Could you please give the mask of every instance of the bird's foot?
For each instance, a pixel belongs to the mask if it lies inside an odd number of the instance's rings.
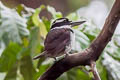
[[[54,62],[57,62],[57,58],[55,57],[52,58],[56,61]]]
[[[65,55],[65,59],[68,55],[69,57],[69,53],[66,53]]]

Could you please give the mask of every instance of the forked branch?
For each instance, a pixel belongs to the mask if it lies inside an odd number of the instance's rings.
[[[91,61],[96,61],[99,57],[106,46],[111,39],[113,34],[114,34],[114,32],[120,19],[120,0],[116,0],[110,12],[110,13],[107,18],[105,22],[104,26],[102,30],[98,36],[91,44],[87,49],[79,53],[75,53],[70,55],[63,59],[57,62],[53,65],[41,76],[39,80],[55,80],[61,75],[65,72],[74,67],[82,65],[83,66],[92,64],[91,63]],[[94,63],[92,66],[94,67]],[[93,72],[94,74],[94,71]]]
[[[94,80],[101,80],[100,76],[99,75],[96,67],[96,63],[93,61],[91,61],[91,65],[89,66],[91,66],[91,70],[94,76]]]

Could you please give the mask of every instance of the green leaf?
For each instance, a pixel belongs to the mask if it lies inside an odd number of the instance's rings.
[[[78,17],[77,13],[71,13],[66,17],[69,18],[71,20],[75,21],[79,19],[79,15]]]
[[[40,42],[40,31],[38,27],[34,27],[31,31],[29,42],[28,48],[30,49],[30,54],[34,55],[32,54],[36,53],[40,53],[42,48]]]
[[[89,75],[77,68],[74,68],[62,74],[57,80],[91,80],[91,77],[90,79]]]
[[[77,76],[76,80],[90,80],[92,79],[88,76],[89,75],[79,69],[78,71],[77,69]]]
[[[16,9],[16,10],[20,16],[22,16],[27,19],[31,16],[32,16],[32,14],[36,11],[32,8],[26,7],[25,5],[21,4],[17,6]]]
[[[0,42],[0,57],[1,57],[3,50],[4,52],[5,46],[5,45],[3,41],[1,39]]]
[[[102,58],[100,56],[100,59],[96,62],[97,68],[98,71],[101,78],[101,80],[108,80],[107,77],[108,73],[107,75],[107,70],[106,69],[103,65],[102,62]]]
[[[108,75],[107,74],[108,79],[107,80],[111,79],[112,80],[120,80],[120,75],[119,77],[120,73],[120,65],[119,61],[116,60],[109,55],[105,52],[104,53],[102,57],[103,57],[102,63],[105,67],[107,69]]]
[[[48,65],[40,65],[39,69],[40,70],[36,73],[35,78],[34,80],[36,80],[48,69]],[[43,60],[42,59],[42,61],[43,61]]]
[[[115,46],[119,47],[120,49],[120,34],[116,35],[113,37],[113,39]]]
[[[62,74],[57,80],[68,80],[67,73],[68,72],[66,72]]]
[[[33,62],[31,55],[34,55],[34,53],[39,53],[41,49],[42,48],[38,46],[40,46],[39,39],[40,41],[39,34],[39,28],[38,27],[34,27],[31,31],[30,37],[29,44],[27,48],[23,48],[20,53],[18,57],[19,57],[20,61],[20,71],[24,79],[25,80],[36,80],[36,74],[37,74],[34,67]],[[38,79],[38,76],[37,77]]]
[[[74,30],[75,34],[75,42],[74,46],[75,44],[74,48],[75,50],[80,51],[81,49],[85,49],[90,43],[90,41],[88,37],[82,32],[78,30]]]
[[[12,66],[16,63],[17,59],[17,55],[21,49],[21,48],[18,44],[12,43],[11,42],[8,46],[3,52],[0,58],[0,72],[5,72],[12,68]]]
[[[18,43],[22,43],[21,37],[24,36],[30,35],[29,34],[29,32],[26,27],[27,27],[26,23],[26,19],[25,19],[20,16],[19,15],[16,11],[5,7],[6,6],[0,6],[1,9],[2,7],[2,10],[0,12],[1,18],[0,16],[1,21],[0,28],[0,41],[2,38],[4,42],[5,41],[7,43],[9,43],[9,41],[17,42]]]
[[[51,23],[47,18],[43,17],[42,19],[44,24],[45,24],[47,31],[47,33],[50,29],[50,25]]]
[[[108,55],[115,59],[116,60],[120,61],[120,48],[115,49],[114,47],[114,51],[111,55],[111,53],[107,51]]]
[[[119,35],[115,35],[114,34],[113,39],[110,44],[109,43],[105,50],[109,56],[110,56],[114,59],[120,61],[120,48],[119,44],[120,46],[119,41],[120,36]]]
[[[61,12],[56,12],[56,11],[53,7],[49,6],[47,6],[47,10],[51,13],[54,19],[60,18],[63,17]]]
[[[32,17],[32,20],[35,26],[38,26],[40,29],[40,34],[44,39],[46,37],[47,33],[46,26],[45,25],[39,17],[39,13],[42,12],[40,11],[46,7],[42,5],[41,7],[36,9],[35,12]]]
[[[22,16],[22,11],[24,10],[24,6],[22,5],[18,5],[16,9],[16,10],[18,13],[18,14]]]
[[[29,36],[29,41],[27,42],[29,42],[27,47],[23,47],[23,48],[18,55],[18,59],[20,59],[25,56],[32,55],[32,56],[36,54],[34,53],[40,53],[42,48],[40,42],[39,44],[40,39],[39,28],[37,27],[35,27],[31,29],[30,38]]]
[[[69,71],[67,73],[68,80],[76,80],[77,71],[76,73],[77,69],[74,68]]]
[[[86,34],[86,37],[87,35],[90,39],[91,40],[99,34],[100,30],[96,25],[92,24],[92,22],[86,22],[86,24],[81,27],[81,31],[85,34]]]
[[[33,27],[35,27],[34,22],[33,24],[32,16],[30,16],[27,21],[27,27],[29,30]]]
[[[4,80],[17,80],[17,70],[18,64],[16,62],[13,66],[8,72]]]
[[[28,55],[29,56],[25,56],[21,59],[20,64],[20,71],[24,79],[25,80],[36,80],[34,79],[35,77],[36,72],[34,67],[33,66],[32,60],[30,56]]]
[[[40,15],[40,12],[46,7],[43,5],[41,6],[40,7],[40,8],[35,9],[35,13],[33,15],[32,20],[33,18],[33,23],[37,26],[39,26],[40,22],[39,13]]]
[[[91,43],[96,37],[95,36],[88,33],[84,33],[89,39]]]

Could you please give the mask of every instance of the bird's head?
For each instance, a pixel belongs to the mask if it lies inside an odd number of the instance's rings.
[[[59,28],[64,26],[69,27],[67,26],[72,27],[73,27],[81,24],[87,21],[79,21],[75,22],[71,21],[67,18],[58,18],[60,19],[56,19],[52,24],[51,29],[58,27],[59,27]]]

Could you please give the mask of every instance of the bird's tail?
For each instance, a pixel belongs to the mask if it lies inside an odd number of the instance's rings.
[[[45,55],[46,51],[43,52],[33,58],[33,60],[35,60],[41,58],[41,57],[45,57]]]

